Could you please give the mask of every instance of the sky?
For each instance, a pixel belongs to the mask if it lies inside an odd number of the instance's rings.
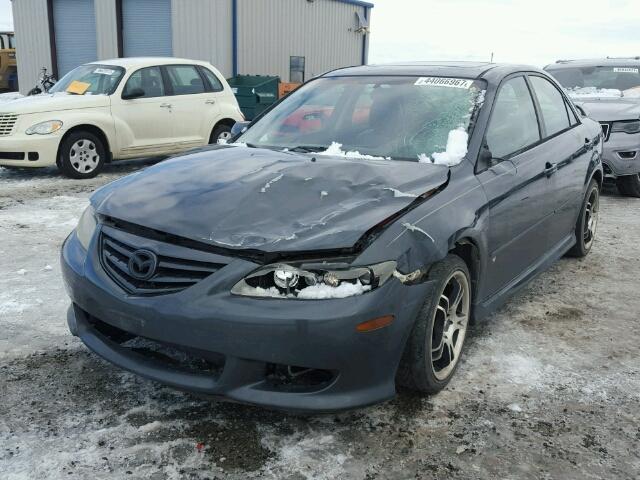
[[[372,11],[369,62],[374,63],[414,60],[491,60],[491,53],[495,62],[522,63],[543,66],[558,59],[591,57],[640,55],[640,0],[368,0],[376,5]],[[10,0],[0,0],[0,29],[12,29]]]

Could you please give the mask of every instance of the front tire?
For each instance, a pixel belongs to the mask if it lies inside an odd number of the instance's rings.
[[[623,195],[627,196],[640,197],[640,174],[633,175],[629,175],[618,177],[616,178],[616,182],[619,192]]]
[[[448,255],[444,260],[434,265],[429,273],[429,277],[436,280],[433,292],[425,301],[418,314],[401,360],[397,376],[398,384],[428,394],[438,393],[447,385],[457,369],[462,352],[470,318],[472,297],[470,277],[467,266],[461,258],[455,255]]]
[[[65,176],[76,179],[86,179],[95,177],[103,168],[106,157],[106,150],[101,139],[92,133],[87,131],[75,131],[65,137],[61,144],[57,163],[58,167]]]
[[[599,217],[599,207],[600,189],[596,180],[592,180],[588,188],[575,229],[576,243],[568,253],[569,256],[581,258],[586,256],[591,250],[596,235]]]

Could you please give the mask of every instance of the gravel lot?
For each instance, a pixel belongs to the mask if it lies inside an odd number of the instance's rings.
[[[602,198],[600,232],[591,254],[585,260],[563,259],[488,321],[475,328],[460,369],[448,389],[434,397],[421,397],[405,392],[386,404],[344,414],[303,417],[271,412],[252,407],[206,401],[124,373],[96,357],[67,332],[65,316],[68,301],[62,285],[57,255],[62,241],[75,224],[93,188],[150,163],[128,162],[109,167],[99,178],[88,181],[66,180],[52,170],[20,172],[0,168],[0,475],[2,479],[101,478],[284,478],[288,479],[379,478],[603,478],[640,479],[640,334],[638,330],[640,253],[640,200],[620,197],[610,188]]]

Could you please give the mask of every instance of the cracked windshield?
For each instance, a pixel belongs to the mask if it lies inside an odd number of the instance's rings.
[[[484,81],[441,77],[394,77],[362,76],[358,77],[321,78],[296,91],[259,121],[240,137],[238,141],[253,146],[272,148],[285,148],[293,151],[312,152],[351,156],[366,156],[437,163],[455,164],[461,160],[465,153],[471,121],[483,101]]]

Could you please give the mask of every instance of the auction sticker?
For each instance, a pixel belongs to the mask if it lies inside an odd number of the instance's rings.
[[[634,73],[636,74],[640,72],[640,68],[624,67],[614,67],[612,72],[619,73]]]
[[[111,75],[116,72],[114,71],[116,70],[104,68],[96,68],[93,73],[97,74],[106,75]]]
[[[473,80],[467,79],[444,77],[421,77],[413,84],[419,86],[433,86],[454,88],[469,89],[473,84]]]

